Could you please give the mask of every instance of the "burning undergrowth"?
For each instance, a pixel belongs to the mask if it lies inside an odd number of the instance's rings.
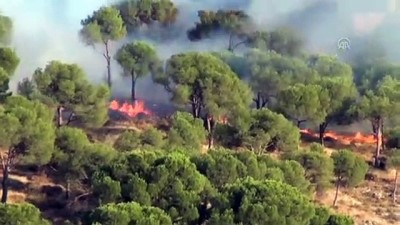
[[[132,123],[137,124],[157,124],[161,119],[170,117],[177,109],[172,104],[163,102],[156,102],[140,100],[133,102],[131,100],[121,99],[116,99],[111,101],[109,106],[110,112],[110,117],[113,122]],[[358,146],[363,145],[372,145],[376,144],[376,139],[374,135],[360,132],[341,132],[332,130],[324,133],[324,142],[328,142],[343,145],[354,145]],[[319,133],[309,129],[300,130],[303,141],[317,141],[319,138]],[[227,124],[224,118],[219,119],[220,123]]]
[[[116,99],[111,101],[109,106],[110,114],[110,118],[113,120],[122,121],[145,120],[149,120],[168,117],[176,111],[175,107],[168,103],[154,102],[150,101],[138,100],[134,101],[122,99]]]
[[[327,141],[334,141],[339,142],[342,144],[348,145],[353,144],[374,144],[376,143],[376,139],[374,135],[372,134],[362,134],[361,132],[351,133],[343,133],[345,132],[340,133],[332,131],[327,131],[324,135],[324,139]],[[301,132],[304,136],[308,136],[316,138],[319,138],[319,134],[309,129],[304,129],[306,130],[301,130]]]

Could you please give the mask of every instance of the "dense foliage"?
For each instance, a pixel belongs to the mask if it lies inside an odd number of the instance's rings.
[[[47,195],[43,197],[59,214],[66,224],[139,225],[258,225],[263,224],[286,225],[354,225],[353,219],[317,204],[315,200],[329,191],[336,193],[333,205],[340,203],[340,189],[356,187],[361,184],[370,168],[364,157],[351,150],[358,147],[352,143],[334,150],[330,156],[324,150],[328,126],[368,120],[376,137],[373,162],[377,166],[385,163],[397,173],[400,169],[400,152],[394,149],[399,147],[400,71],[396,66],[365,59],[346,64],[341,57],[307,53],[301,33],[289,27],[279,27],[269,30],[258,30],[251,16],[240,10],[198,11],[199,21],[185,33],[192,42],[223,37],[228,39],[226,52],[202,52],[188,51],[177,53],[164,60],[159,56],[158,49],[149,42],[136,40],[129,42],[121,41],[136,35],[145,36],[156,30],[171,30],[181,13],[172,0],[124,0],[112,6],[101,7],[81,22],[82,27],[79,34],[85,44],[103,48],[107,66],[107,85],[91,83],[81,65],[54,61],[32,71],[32,76],[21,81],[15,94],[9,90],[9,84],[19,64],[20,60],[10,46],[13,26],[11,18],[0,15],[0,157],[2,165],[2,195],[0,209],[0,224],[50,224],[45,218],[55,219],[44,208],[43,203],[33,205],[26,203],[10,204],[9,189],[13,188],[12,174],[30,169],[39,174],[45,174],[60,188],[61,198]],[[118,132],[115,136],[110,129],[109,107],[111,96],[116,87],[112,86],[112,59],[121,66],[123,78],[129,77],[133,106],[137,103],[138,82],[146,77],[165,89],[171,103],[179,109],[171,116],[145,127],[115,128]],[[318,134],[314,144],[305,144],[302,139],[304,126],[315,127]],[[112,56],[111,42],[117,42],[120,47]],[[395,203],[397,183],[392,194]],[[38,199],[28,200],[37,203]]]

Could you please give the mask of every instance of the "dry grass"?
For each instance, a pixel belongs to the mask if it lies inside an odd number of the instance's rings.
[[[26,202],[27,196],[25,193],[13,191],[9,191],[8,198],[8,202],[11,203],[22,203]],[[0,193],[1,195],[1,190]]]
[[[386,187],[384,191],[381,186],[375,182],[367,182],[360,187],[349,190],[342,189],[339,193],[337,205],[334,210],[342,214],[348,215],[354,218],[356,222],[356,224],[363,225],[368,221],[373,222],[379,225],[393,225],[393,215],[397,214],[395,209],[399,206],[391,204],[391,198],[389,195],[389,191]],[[335,193],[335,190],[330,190],[322,197],[317,200],[320,203],[327,206],[332,206]],[[395,224],[400,224],[398,220]]]
[[[378,225],[383,225],[400,224],[400,205],[392,203],[391,193],[393,189],[393,185],[395,174],[394,170],[385,171],[381,170],[372,169],[368,172],[376,178],[374,181],[366,181],[361,185],[359,187],[351,189],[340,189],[337,205],[334,209],[336,211],[343,214],[352,216],[355,220],[357,225],[371,224]],[[374,153],[374,147],[366,145],[351,145],[344,148],[351,150],[361,156],[367,161],[371,159]],[[317,200],[321,204],[331,207],[334,200],[335,190],[329,190],[325,195]],[[325,148],[325,152],[329,155],[336,150],[335,146],[331,146],[331,148]]]
[[[393,187],[395,172],[394,170],[390,170],[386,171],[382,170],[370,169],[369,173],[375,178],[373,181],[365,181],[361,186],[351,189],[340,189],[337,205],[334,210],[342,214],[349,215],[355,219],[357,225],[387,225],[396,224],[400,225],[400,204],[393,204],[391,194]],[[332,141],[326,143],[325,152],[330,155],[339,149],[347,149],[352,151],[362,157],[367,161],[371,161],[374,154],[374,145],[368,145],[352,144],[346,145]],[[319,203],[329,207],[332,207],[335,191],[333,189],[328,191],[316,201]],[[307,140],[302,143],[301,147],[305,148],[311,143],[316,140]]]

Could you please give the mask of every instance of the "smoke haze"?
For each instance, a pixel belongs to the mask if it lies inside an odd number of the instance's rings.
[[[155,46],[161,58],[166,59],[176,53],[188,51],[216,51],[226,49],[228,44],[226,38],[221,38],[193,43],[187,40],[185,31],[197,21],[197,11],[203,9],[207,10],[228,9],[242,9],[249,13],[261,29],[266,30],[278,25],[289,24],[297,27],[306,35],[307,47],[313,51],[335,53],[337,40],[342,37],[348,37],[356,35],[362,35],[385,21],[389,21],[387,26],[382,26],[379,31],[380,39],[392,58],[396,58],[398,47],[393,47],[398,41],[400,36],[391,30],[394,24],[398,24],[398,15],[388,12],[386,1],[382,0],[355,0],[349,1],[337,0],[338,4],[323,4],[315,2],[334,2],[327,0],[215,0],[174,0],[180,11],[180,15],[177,25],[176,36],[171,40],[158,41],[150,40]],[[85,70],[92,82],[100,82],[104,81],[106,70],[100,47],[95,50],[82,44],[79,39],[78,32],[81,20],[103,5],[112,3],[112,1],[102,0],[14,0],[10,1],[0,0],[0,11],[14,20],[14,36],[12,45],[16,50],[21,59],[21,63],[13,79],[11,86],[15,88],[18,81],[25,77],[29,77],[37,67],[44,67],[50,60],[58,60],[68,63],[77,63]],[[150,78],[138,82],[138,97],[165,100],[166,97],[161,88],[151,84]],[[130,83],[119,76],[120,70],[115,62],[113,66],[114,94],[129,96]],[[123,43],[113,44],[114,51]],[[135,39],[143,39],[143,37],[135,37]]]

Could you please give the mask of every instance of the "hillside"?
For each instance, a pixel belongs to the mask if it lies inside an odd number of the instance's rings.
[[[377,225],[400,224],[400,208],[397,194],[400,164],[400,65],[395,55],[396,32],[383,32],[400,18],[387,16],[375,24],[363,15],[356,24],[343,24],[355,15],[341,10],[342,4],[324,1],[202,0],[152,0],[86,1],[60,0],[49,5],[46,1],[15,1],[0,6],[0,225],[133,225]],[[375,28],[359,32],[369,24]]]
[[[400,218],[400,204],[393,204],[391,195],[393,189],[395,170],[383,171],[371,168],[368,173],[370,178],[357,187],[349,189],[340,189],[339,194],[338,206],[332,208],[332,204],[335,194],[335,189],[327,190],[322,196],[316,197],[317,202],[345,215],[349,215],[355,219],[356,225],[384,225],[395,224]],[[64,206],[65,189],[62,183],[60,184],[47,175],[28,172],[19,169],[14,171],[10,176],[12,189],[9,193],[9,203],[21,203],[28,202],[33,203],[41,208],[44,215],[52,220],[56,224],[64,224],[62,218],[66,216]],[[141,132],[152,125],[144,120],[136,120],[135,125],[130,122],[119,122],[113,125],[108,125],[100,130],[92,131],[93,139],[111,144],[114,143],[121,131],[132,130]],[[373,155],[373,146],[369,145],[362,146],[349,145],[348,147],[368,161]],[[74,201],[67,204],[73,204],[75,208],[82,208],[88,207],[85,192],[83,195],[77,194]],[[338,149],[324,147],[326,155],[330,155]],[[338,145],[344,147],[340,142],[331,142],[327,145]],[[306,149],[310,142],[306,141],[301,146]],[[207,144],[203,148],[207,153]]]

